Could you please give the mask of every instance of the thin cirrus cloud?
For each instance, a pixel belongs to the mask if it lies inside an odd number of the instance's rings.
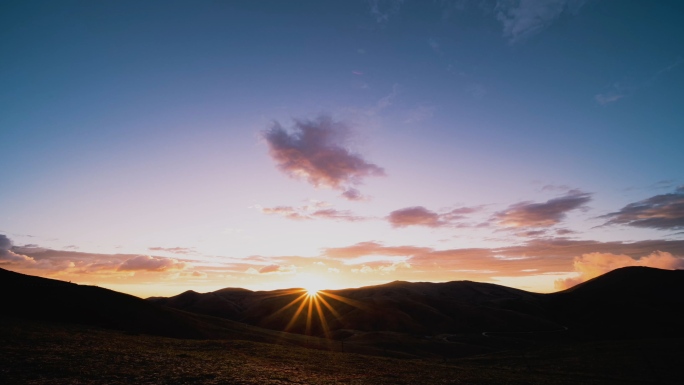
[[[180,247],[178,247],[166,248],[162,247],[149,247],[148,250],[153,251],[160,251],[167,252],[175,254],[193,254],[197,252],[192,248]]]
[[[353,259],[364,256],[376,256],[378,255],[394,257],[406,257],[428,252],[432,250],[431,248],[411,246],[385,246],[381,243],[373,241],[369,241],[367,242],[361,242],[351,246],[336,248],[327,248],[323,250],[323,255],[329,258],[336,259],[341,259],[345,260],[349,259]]]
[[[591,194],[582,192],[577,190],[572,190],[562,197],[551,199],[544,203],[524,202],[518,203],[511,206],[507,209],[497,213],[493,216],[492,221],[504,227],[513,228],[540,228],[553,226],[561,222],[569,211],[575,210],[581,208],[591,200]]]
[[[353,187],[360,184],[366,177],[386,175],[384,169],[365,160],[362,156],[351,151],[344,146],[348,142],[349,129],[345,123],[333,121],[330,117],[322,116],[314,120],[305,121],[295,120],[292,128],[288,131],[277,122],[262,134],[269,147],[269,154],[283,173],[295,179],[304,179],[315,187],[330,188],[343,191],[342,197],[351,200],[362,200],[361,194]]]
[[[264,207],[256,206],[263,214],[272,215],[278,215],[291,220],[303,220],[324,219],[354,222],[370,219],[365,217],[354,215],[350,210],[339,210],[332,208],[325,202],[314,202],[311,204],[297,207],[291,206]]]
[[[388,215],[387,220],[393,227],[398,228],[412,226],[422,226],[435,228],[440,227],[445,227],[454,226],[458,220],[465,219],[467,215],[478,211],[480,207],[465,207],[452,210],[447,212],[439,213],[429,210],[422,206],[414,206],[393,211]]]
[[[609,225],[620,224],[644,228],[651,228],[665,230],[684,229],[684,186],[681,186],[672,193],[658,195],[633,203],[627,205],[618,211],[600,217],[610,219],[603,225]]]
[[[390,17],[399,12],[399,11],[404,0],[369,0],[370,13],[375,19],[378,24],[384,25],[389,21]]]
[[[517,43],[542,31],[547,28],[563,14],[576,15],[587,0],[498,0],[495,6],[496,18],[502,24],[504,37],[508,39],[511,44]]]

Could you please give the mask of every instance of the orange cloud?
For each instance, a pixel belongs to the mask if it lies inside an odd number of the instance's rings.
[[[573,262],[574,270],[578,273],[578,277],[555,280],[555,289],[563,290],[571,287],[616,269],[629,266],[639,266],[650,267],[673,270],[676,269],[684,269],[684,259],[680,257],[676,257],[669,253],[665,252],[654,252],[653,254],[636,259],[626,255],[619,255],[608,253],[595,253],[585,254],[580,257],[576,257]]]

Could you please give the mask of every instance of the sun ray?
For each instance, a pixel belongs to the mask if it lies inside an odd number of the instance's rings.
[[[341,316],[325,299],[322,295],[320,295],[316,298],[321,301],[328,310],[330,310],[333,315],[338,319],[342,318],[341,317]],[[325,294],[323,293],[321,292],[321,294]]]
[[[288,331],[294,324],[301,313],[303,309],[307,302],[306,299],[304,299],[294,315],[291,320],[288,324],[285,329],[285,331]],[[304,296],[303,294],[302,298]]]
[[[319,302],[320,296],[315,296],[317,297],[313,297],[313,300],[319,317],[324,334],[326,338],[330,338],[329,329],[326,319]]]
[[[357,301],[328,292],[320,292],[320,294],[324,295],[337,300],[344,303],[363,310],[371,310],[370,307],[358,301]]]
[[[307,316],[306,323],[306,335],[311,335],[312,313],[313,308],[312,304],[314,296],[308,296],[307,302],[308,302]]]
[[[267,319],[270,319],[278,315],[294,305],[299,301],[303,299],[306,295],[307,294],[302,294],[286,305],[285,306],[269,316],[268,317]]]

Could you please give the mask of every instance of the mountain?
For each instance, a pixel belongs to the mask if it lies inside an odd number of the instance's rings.
[[[2,304],[2,317],[33,320],[42,322],[86,325],[118,330],[136,334],[140,333],[177,338],[200,339],[238,339],[262,342],[292,343],[302,345],[310,344],[311,340],[304,340],[300,336],[258,328],[226,319],[191,313],[155,304],[137,297],[94,286],[80,285],[57,280],[38,277],[17,273],[0,268],[0,289],[4,294]]]
[[[308,299],[301,288],[268,292],[229,288],[207,293],[186,292],[170,298],[150,298],[150,302],[182,310],[221,317],[265,328],[336,338],[346,338],[361,332],[394,332],[412,335],[428,335],[493,332],[506,333],[557,331],[567,326],[594,338],[598,336],[655,336],[673,331],[684,307],[684,271],[672,271],[641,267],[628,267],[618,269],[564,291],[550,294],[537,294],[493,284],[462,281],[439,283],[398,281],[382,285],[352,289],[323,291],[314,299]]]
[[[583,331],[591,337],[627,338],[634,337],[661,337],[679,333],[681,319],[684,314],[684,270],[666,270],[644,267],[626,267],[617,269],[561,292],[548,294],[545,306],[551,314],[572,329]]]

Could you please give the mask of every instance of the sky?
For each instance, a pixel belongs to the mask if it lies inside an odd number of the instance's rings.
[[[559,0],[131,1],[29,1],[1,1],[0,5],[0,268],[108,288],[144,297],[237,287],[260,290],[309,286],[330,289],[375,285],[397,280],[441,282],[463,280],[494,283],[536,292],[562,290],[616,268],[631,265],[684,269],[684,26],[682,1]]]

